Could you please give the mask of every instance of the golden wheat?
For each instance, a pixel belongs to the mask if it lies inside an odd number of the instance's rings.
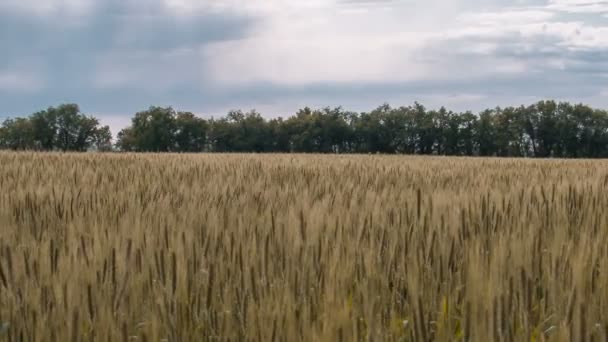
[[[186,341],[219,340],[295,341],[416,340],[531,341],[603,340],[608,337],[608,161],[553,161],[379,156],[229,155],[129,155],[0,153],[0,336],[10,341]]]

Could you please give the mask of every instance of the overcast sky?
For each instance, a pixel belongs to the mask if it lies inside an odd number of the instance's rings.
[[[223,115],[230,109],[256,109],[268,117],[287,116],[306,105],[314,107],[341,105],[348,109],[359,111],[370,110],[386,102],[395,105],[407,105],[419,100],[428,107],[447,106],[456,110],[476,110],[497,105],[516,105],[544,98],[582,102],[598,107],[608,108],[608,0],[0,0],[0,117],[25,115],[48,106],[68,102],[78,103],[84,112],[96,115],[116,131],[126,125],[133,113],[153,105],[170,105],[179,110],[192,111],[203,116]]]

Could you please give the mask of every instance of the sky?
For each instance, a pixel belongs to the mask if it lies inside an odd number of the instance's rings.
[[[257,110],[267,117],[288,116],[303,107],[343,106],[347,110],[368,111],[386,102],[394,106],[413,104],[415,100],[431,108],[446,106],[451,109],[476,111],[489,107],[526,104],[545,98],[585,103],[595,107],[608,108],[608,0],[0,0],[0,118],[21,116],[62,103],[78,103],[84,113],[97,116],[115,132],[128,125],[133,114],[152,105],[169,106],[205,117],[222,116],[232,109]]]

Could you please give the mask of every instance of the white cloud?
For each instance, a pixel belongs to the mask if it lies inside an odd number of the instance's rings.
[[[600,75],[607,65],[602,57],[608,50],[608,0],[244,0],[0,0],[0,14],[21,16],[55,16],[35,22],[39,31],[52,24],[61,44],[53,44],[50,39],[39,39],[23,50],[44,60],[48,83],[66,76],[83,87],[83,94],[92,99],[118,89],[129,90],[120,103],[135,103],[132,93],[140,93],[138,105],[151,98],[206,103],[199,108],[249,108],[254,105],[265,112],[288,112],[297,106],[335,104],[364,109],[384,101],[407,103],[417,99],[434,103],[468,106],[477,103],[491,104],[500,97],[506,104],[522,95],[598,94],[605,83]],[[19,66],[0,73],[0,89],[27,90],[45,88],[44,80],[36,77],[45,73]],[[16,52],[5,57],[11,67],[27,53]],[[56,93],[74,93],[73,89],[57,85]],[[13,41],[15,45],[30,41],[26,38]],[[65,65],[76,59],[83,62],[79,65]],[[23,35],[42,36],[23,29]],[[87,25],[98,25],[87,32]],[[208,25],[198,23],[217,20]]]
[[[265,19],[248,38],[211,44],[204,48],[205,61],[203,75],[224,86],[253,84],[260,82],[290,86],[298,86],[311,84],[392,83],[449,80],[481,79],[496,76],[514,76],[551,69],[564,71],[576,63],[566,58],[555,57],[570,51],[608,49],[608,26],[594,25],[590,22],[568,20],[559,14],[603,8],[608,1],[592,0],[550,0],[546,5],[527,5],[528,1],[519,1],[516,7],[498,6],[496,10],[481,11],[473,10],[463,11],[463,1],[328,1],[317,1],[307,7],[295,5],[295,1],[271,0]],[[533,58],[520,57],[528,55]]]
[[[435,94],[424,96],[422,96],[420,100],[431,103],[441,103],[447,106],[451,106],[468,105],[479,102],[487,98],[487,95],[482,94],[466,93],[442,93],[440,94]]]
[[[468,38],[472,40],[476,37],[495,40],[498,42],[502,38],[518,36],[522,44],[521,48],[526,49],[526,42],[530,43],[528,47],[538,49],[537,39],[549,38],[557,41],[557,46],[571,50],[586,49],[599,49],[608,48],[608,26],[597,26],[581,21],[558,21],[555,13],[547,10],[531,9],[533,10],[518,9],[509,11],[482,13],[471,13],[461,16],[459,22],[463,23],[472,23],[446,33],[446,37],[456,39]],[[486,53],[491,52],[492,43],[487,43]]]
[[[163,92],[169,90],[173,87],[189,80],[193,63],[200,60],[199,53],[194,49],[184,48],[158,52],[123,53],[119,52],[110,53],[99,56],[92,79],[93,86],[99,89],[107,89],[132,88],[140,90]]]
[[[425,73],[425,66],[410,60],[409,51],[415,51],[419,43],[402,37],[395,37],[365,41],[363,45],[361,40],[355,37],[329,35],[312,39],[294,39],[268,36],[251,38],[243,41],[225,42],[210,45],[204,50],[209,61],[206,72],[222,83],[248,83],[267,81],[294,85],[321,82],[392,81],[420,79]]]
[[[422,79],[431,71],[426,63],[420,63],[415,56],[433,34],[428,27],[442,27],[447,21],[444,11],[437,11],[434,5],[438,0],[429,0],[430,7],[421,6],[417,3],[383,2],[376,6],[369,3],[348,3],[339,5],[332,1],[318,1],[304,2],[271,0],[280,11],[271,11],[247,39],[221,42],[207,46],[204,51],[207,62],[204,72],[205,76],[212,76],[214,80],[225,84],[267,82],[295,85],[311,83],[336,82],[379,82],[410,81]]]
[[[77,16],[91,13],[98,3],[96,0],[2,0],[0,3],[0,11],[32,14],[37,15],[64,14]]]
[[[7,92],[31,92],[39,90],[44,87],[44,80],[37,74],[32,72],[20,70],[0,70],[0,90]]]
[[[460,15],[458,21],[463,24],[473,24],[477,26],[501,26],[505,25],[510,26],[521,25],[525,25],[533,23],[543,23],[555,17],[555,13],[551,11],[541,8],[527,8],[516,8],[504,10],[497,12],[470,12]]]
[[[309,0],[305,1],[293,0],[206,0],[202,1],[196,0],[161,0],[166,8],[175,13],[183,15],[189,15],[204,12],[227,12],[240,13],[254,15],[267,15],[271,13],[279,13],[296,9],[329,8],[334,2],[331,0]]]
[[[604,0],[549,0],[549,3],[547,7],[549,9],[566,12],[575,13],[604,13],[608,12],[608,1]]]

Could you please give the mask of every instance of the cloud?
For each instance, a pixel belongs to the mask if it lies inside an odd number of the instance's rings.
[[[102,89],[126,89],[133,91],[166,92],[181,84],[195,84],[200,81],[198,74],[200,66],[196,64],[200,62],[201,58],[197,48],[182,48],[164,51],[116,52],[105,53],[97,57],[91,81],[94,87]]]
[[[462,24],[466,24],[471,23],[475,26],[488,27],[486,26],[495,27],[504,26],[504,25],[513,27],[519,25],[528,25],[532,23],[544,23],[554,18],[555,17],[555,13],[547,9],[541,8],[515,8],[499,11],[501,12],[470,12],[462,14],[458,17],[458,21]]]
[[[96,7],[97,3],[95,0],[44,0],[40,1],[36,0],[3,0],[0,4],[0,13],[8,13],[16,15],[30,14],[42,16],[54,15],[59,14],[72,16],[76,16],[88,14]]]
[[[546,4],[542,1],[521,1],[515,6],[496,3],[487,7],[487,11],[472,10],[461,3],[453,6],[447,5],[443,11],[432,0],[426,3],[426,10],[416,11],[410,6],[413,2],[395,1],[341,1],[342,6],[364,8],[360,11],[344,11],[337,7],[332,12],[308,11],[276,18],[247,39],[207,45],[205,51],[209,74],[228,90],[238,86],[253,88],[271,84],[274,90],[267,92],[279,99],[304,98],[323,103],[343,101],[359,108],[386,101],[402,101],[427,100],[435,104],[448,103],[477,109],[484,105],[510,104],[550,97],[563,100],[586,101],[596,105],[608,105],[608,101],[597,96],[606,79],[601,74],[607,71],[607,25],[584,16],[574,19],[569,11],[574,11],[575,4],[554,3]],[[408,29],[403,31],[403,18],[408,18]],[[436,16],[426,23],[429,13]]]
[[[293,85],[321,82],[385,81],[389,82],[420,79],[430,72],[426,65],[414,62],[411,57],[425,42],[431,34],[421,28],[441,22],[441,16],[433,17],[429,10],[418,13],[418,19],[408,18],[410,31],[403,29],[403,2],[382,1],[373,6],[368,2],[356,2],[357,6],[366,4],[366,11],[352,11],[353,2],[340,2],[341,6],[323,6],[319,3],[315,6],[309,5],[287,9],[279,16],[269,17],[255,29],[255,33],[245,39],[220,42],[205,47],[206,71],[218,82],[226,86],[242,83],[271,82]],[[385,4],[390,4],[392,8],[386,8]]]
[[[553,10],[566,12],[577,13],[589,13],[593,14],[602,13],[608,13],[608,1],[604,0],[549,0],[548,8]]]
[[[403,16],[390,16],[380,7],[372,7],[369,2],[362,2],[371,8],[366,13],[346,12],[327,13],[319,11],[303,11],[271,21],[248,39],[220,42],[205,47],[208,73],[218,82],[227,86],[265,82],[284,84],[289,86],[319,82],[384,82],[388,83],[461,78],[479,78],[491,74],[523,74],[529,70],[529,62],[511,53],[507,56],[496,53],[506,47],[529,54],[550,52],[554,43],[566,50],[596,46],[605,42],[604,28],[589,27],[579,23],[565,23],[552,21],[556,15],[553,11],[543,8],[511,8],[497,12],[466,12],[452,18],[453,25],[450,30],[432,30],[433,25],[419,25],[417,30],[405,31],[399,29]],[[381,1],[395,6],[394,10],[403,11],[410,10],[401,3]],[[426,19],[425,12],[416,13]],[[467,64],[476,67],[467,69]]]
[[[128,109],[151,105],[156,100],[181,91],[190,95],[201,93],[201,73],[202,63],[199,49],[210,42],[238,39],[247,35],[256,18],[245,14],[218,9],[192,12],[181,14],[170,9],[164,0],[110,0],[100,1],[88,0],[88,6],[79,1],[50,0],[37,7],[38,1],[7,1],[0,4],[0,40],[4,48],[0,58],[0,70],[7,70],[2,77],[2,89],[10,89],[12,96],[6,97],[0,92],[0,100],[4,105],[3,111],[23,113],[66,101],[80,102],[85,109],[89,103],[93,106],[121,110],[113,105],[122,104]]]
[[[234,108],[257,108],[269,116],[286,115],[303,106],[341,105],[353,110],[368,110],[384,102],[406,104],[418,100],[431,106],[450,105],[457,109],[480,109],[485,106],[512,104],[548,97],[608,106],[605,91],[608,69],[608,0],[308,0],[204,0],[5,0],[0,3],[0,39],[3,49],[0,59],[0,110],[15,113],[26,113],[63,102],[78,102],[84,110],[105,117],[114,127],[125,123],[132,113],[152,105],[169,105],[207,115],[217,115]]]
[[[40,79],[39,76],[31,72],[20,70],[0,70],[0,90],[5,93],[24,92],[28,93],[36,91],[43,87],[44,80]]]

